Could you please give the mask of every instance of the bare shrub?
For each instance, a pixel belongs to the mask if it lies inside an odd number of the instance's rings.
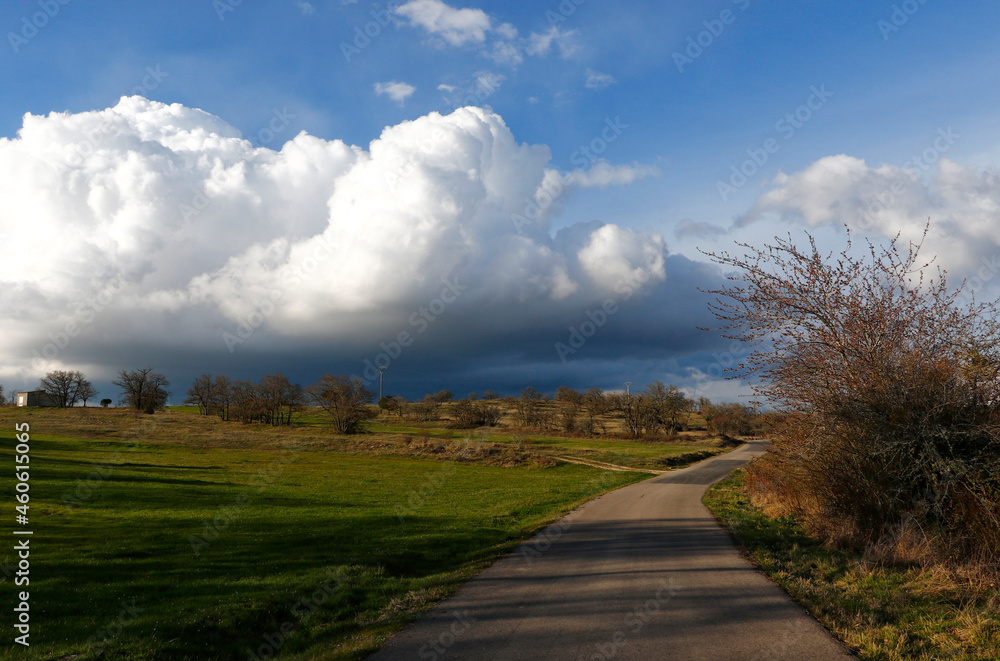
[[[949,289],[943,272],[920,260],[920,243],[902,247],[898,238],[884,246],[868,245],[856,256],[848,231],[847,247],[835,254],[821,254],[810,235],[808,248],[799,248],[788,237],[758,250],[744,244],[745,256],[710,255],[719,265],[740,270],[711,306],[729,338],[748,343],[755,349],[738,369],[743,377],[757,377],[756,392],[789,417],[772,450],[768,468],[751,470],[755,489],[769,488],[797,507],[816,530],[835,522],[836,529],[852,531],[853,543],[872,546],[912,519],[954,557],[997,557],[998,503],[1000,452],[1000,331],[995,303],[960,303],[960,290]]]

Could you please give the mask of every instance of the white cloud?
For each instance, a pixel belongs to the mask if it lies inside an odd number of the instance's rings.
[[[431,38],[430,42],[439,47],[473,47],[479,50],[480,55],[500,65],[514,68],[522,63],[526,54],[534,56],[548,55],[554,43],[558,48],[562,57],[567,58],[576,51],[576,31],[562,31],[555,25],[543,34],[531,33],[526,39],[519,36],[517,28],[508,22],[499,23],[483,10],[470,8],[455,8],[440,0],[413,0],[395,9],[395,14],[408,20],[410,26],[422,28]]]
[[[315,7],[309,2],[301,1],[297,3],[303,15],[313,15],[316,11]]]
[[[616,81],[614,77],[609,74],[598,72],[588,68],[586,72],[587,76],[585,87],[589,89],[598,90],[602,90],[613,85]]]
[[[559,48],[561,57],[568,58],[577,50],[576,39],[578,32],[574,30],[562,32],[558,26],[553,26],[545,33],[530,33],[526,49],[528,54],[538,56],[547,55],[554,43]]]
[[[376,95],[381,96],[387,96],[398,103],[402,106],[409,97],[416,91],[416,87],[405,82],[393,81],[388,82],[381,82],[375,83],[374,88]]]
[[[451,46],[461,46],[472,43],[484,43],[486,34],[491,28],[492,21],[487,13],[479,9],[456,9],[439,0],[413,0],[397,8],[394,13],[409,19],[411,25],[421,27],[431,35],[439,38]]]
[[[518,31],[516,27],[509,23],[502,23],[494,31],[503,38],[512,40],[518,38]]]
[[[521,63],[524,58],[522,49],[519,45],[511,41],[497,40],[493,44],[490,50],[484,52],[484,55],[498,64],[515,67]]]
[[[568,182],[580,187],[606,187],[612,185],[627,185],[639,179],[659,174],[659,169],[654,166],[636,164],[615,166],[604,160],[597,160],[586,170],[574,170],[567,175]]]
[[[662,238],[598,222],[572,223],[553,239],[544,220],[520,228],[511,221],[554,175],[547,146],[519,144],[499,116],[477,108],[462,108],[446,116],[435,113],[388,128],[365,149],[300,133],[276,150],[255,147],[226,122],[199,110],[132,97],[107,110],[27,116],[15,139],[0,139],[0,207],[5,235],[0,243],[0,331],[6,340],[0,350],[1,375],[39,373],[61,364],[98,365],[107,372],[126,359],[143,365],[168,351],[227,353],[222,332],[236,333],[240,323],[258,327],[246,350],[269,351],[310,346],[334,347],[353,356],[371,349],[373,341],[409,329],[409,314],[439,296],[446,280],[465,288],[452,314],[463,325],[435,335],[445,347],[458,335],[499,346],[509,334],[536,332],[602,302],[620,278],[637,278],[638,292],[655,291],[667,276]],[[72,323],[74,337],[52,355],[43,346],[61,339]],[[35,350],[52,360],[32,361]]]
[[[941,263],[951,270],[972,275],[980,268],[983,260],[995,263],[1000,249],[1000,174],[963,166],[942,157],[929,178],[921,179],[914,170],[892,165],[870,166],[863,160],[845,155],[824,157],[794,175],[778,174],[770,190],[761,195],[739,224],[744,225],[770,216],[816,228],[848,226],[863,233],[892,237],[899,233],[904,240],[919,241],[926,223],[931,220],[931,231],[927,245],[928,254],[939,254]]]
[[[479,72],[476,74],[475,87],[475,92],[481,99],[485,99],[495,93],[506,79],[502,74],[498,74],[494,72]]]

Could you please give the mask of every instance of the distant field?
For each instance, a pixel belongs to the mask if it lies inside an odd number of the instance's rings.
[[[596,438],[514,427],[509,411],[500,427],[469,429],[457,428],[450,414],[451,404],[441,405],[441,420],[419,422],[384,414],[367,425],[371,433],[353,436],[330,436],[329,415],[318,408],[309,408],[295,417],[295,425],[291,431],[307,443],[322,443],[330,450],[368,454],[441,456],[449,454],[433,447],[435,442],[455,445],[493,443],[504,445],[512,452],[516,448],[537,457],[573,457],[636,468],[664,470],[685,465],[709,456],[726,452],[735,447],[704,430],[705,422],[696,414],[688,414],[687,425],[690,429],[669,440],[662,435],[648,439],[625,438],[622,422],[613,416],[603,416],[601,420],[608,433]],[[172,412],[188,414],[200,421],[187,432],[193,437],[226,444],[242,443],[249,430],[238,424],[239,433],[234,432],[232,425],[211,417],[198,415],[197,407],[169,407]],[[249,432],[263,438],[269,437],[269,430],[251,426]],[[185,424],[178,419],[175,424],[182,429]],[[507,408],[505,403],[497,401],[498,407]],[[554,408],[551,402],[545,405]]]
[[[59,659],[245,659],[277,650],[288,659],[355,659],[376,648],[386,636],[545,523],[599,493],[648,477],[636,472],[612,472],[553,462],[549,456],[567,451],[640,463],[694,447],[604,439],[512,438],[502,429],[483,441],[474,433],[442,427],[401,428],[353,437],[335,437],[314,412],[290,430],[246,425],[197,415],[183,408],[146,417],[115,409],[26,410],[0,408],[0,435],[5,447],[0,487],[10,501],[6,530],[13,525],[12,451],[16,421],[31,424],[32,632],[29,653],[5,643],[0,658]],[[4,604],[13,603],[11,544],[2,550]]]

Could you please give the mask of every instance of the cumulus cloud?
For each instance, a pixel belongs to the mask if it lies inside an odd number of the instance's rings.
[[[904,240],[919,241],[929,219],[931,226],[927,252],[938,254],[943,265],[958,273],[972,275],[982,268],[983,262],[994,263],[1000,250],[1000,174],[962,165],[941,157],[934,168],[928,168],[926,178],[922,170],[892,165],[871,166],[861,159],[845,155],[821,158],[800,172],[777,175],[771,188],[760,196],[748,213],[738,220],[738,224],[746,225],[770,216],[812,227],[846,225],[861,232],[891,237],[899,233]]]
[[[395,9],[395,14],[405,19],[410,26],[423,29],[430,38],[430,43],[438,47],[468,47],[478,49],[481,55],[500,65],[515,67],[523,62],[525,55],[544,56],[551,50],[553,45],[557,46],[562,57],[568,59],[576,50],[577,31],[562,31],[557,25],[542,33],[530,33],[527,38],[521,38],[515,25],[505,22],[499,22],[481,9],[452,7],[441,0],[412,0]]]
[[[309,2],[301,1],[297,3],[303,15],[310,15],[314,14],[316,10],[314,6]]]
[[[402,106],[409,97],[413,95],[417,88],[412,85],[404,82],[393,81],[387,82],[378,82],[374,84],[374,90],[377,96],[387,96],[398,103]]]
[[[411,25],[421,27],[429,34],[440,39],[452,46],[461,46],[471,43],[481,43],[485,41],[487,32],[492,28],[492,20],[483,10],[470,8],[456,9],[439,0],[413,0],[397,8],[395,13],[408,19]]]
[[[569,323],[610,296],[623,306],[622,323],[587,348],[593,357],[649,351],[648,325],[658,327],[662,342],[697,343],[685,332],[670,329],[675,314],[686,329],[694,313],[676,292],[712,277],[699,265],[668,254],[662,237],[596,221],[570,223],[553,237],[544,220],[557,209],[552,205],[523,228],[511,221],[556,178],[547,146],[519,144],[500,117],[474,106],[392,125],[365,148],[300,133],[277,150],[256,147],[225,121],[199,110],[130,96],[107,110],[27,116],[15,139],[0,139],[0,228],[0,292],[3,377],[15,373],[26,379],[60,366],[93,367],[97,379],[119,368],[171,359],[199,371],[238,355],[292,355],[314,370],[317,351],[333,363],[358,365],[401,332],[417,333],[436,323],[410,359],[443,353],[486,356],[536,353],[542,361],[556,361],[552,347]],[[579,182],[628,183],[634,176],[600,164],[590,173],[573,173]]]

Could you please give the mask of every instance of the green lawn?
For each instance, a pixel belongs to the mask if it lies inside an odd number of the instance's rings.
[[[419,611],[446,594],[540,526],[593,495],[648,477],[642,474],[605,472],[577,465],[500,467],[390,456],[356,456],[322,447],[220,448],[163,440],[162,434],[137,441],[121,440],[112,421],[105,439],[98,431],[102,418],[96,413],[85,438],[45,433],[47,412],[31,417],[31,640],[29,652],[11,644],[8,627],[0,658],[59,659],[247,659],[251,650],[280,650],[283,659],[359,659]],[[3,460],[0,485],[9,502],[7,531],[13,527],[13,423],[21,412],[2,413]],[[9,571],[15,560],[9,543],[2,550],[4,608],[12,608],[15,593]]]
[[[1000,590],[988,577],[970,582],[954,570],[868,563],[853,553],[828,549],[808,537],[792,517],[771,518],[752,505],[742,487],[743,471],[738,469],[733,475],[709,489],[704,501],[759,567],[863,659],[886,661],[950,659],[959,660],[1000,660]]]

